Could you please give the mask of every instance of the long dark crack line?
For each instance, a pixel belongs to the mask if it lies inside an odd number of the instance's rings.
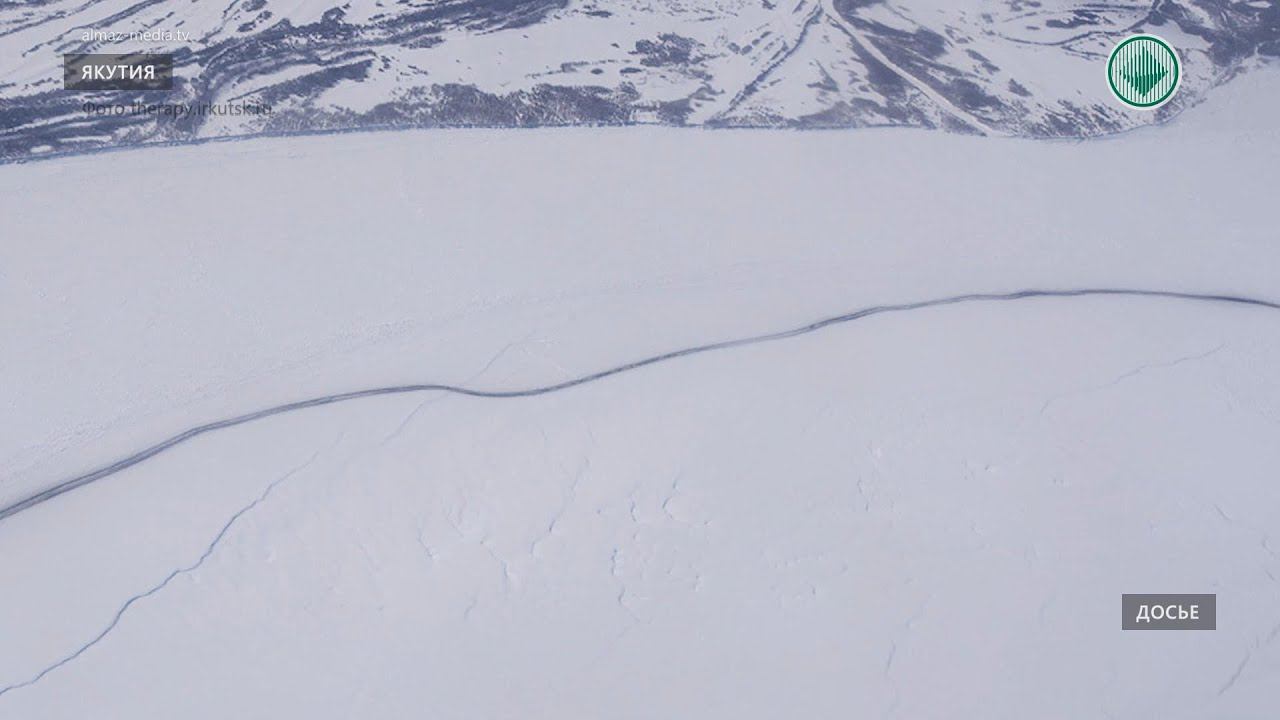
[[[34,685],[52,672],[75,660],[107,637],[119,624],[127,612],[138,602],[163,590],[177,578],[197,570],[213,553],[232,528],[241,518],[267,499],[275,488],[310,466],[318,456],[318,451],[310,459],[271,482],[259,496],[236,512],[222,527],[199,557],[191,564],[174,570],[158,583],[147,590],[129,598],[121,605],[107,625],[96,635],[73,652],[46,667],[27,680],[0,688],[0,697],[11,691]]]
[[[296,401],[192,427],[151,446],[81,475],[63,481],[0,509],[0,521],[66,493],[122,471],[199,436],[280,414],[364,398],[412,393],[441,392],[488,399],[506,399],[539,396],[594,382],[627,372],[688,356],[792,338],[880,314],[903,312],[970,302],[1012,301],[1036,298],[1070,298],[1092,296],[1118,296],[1172,299],[1200,302],[1241,305],[1280,310],[1280,303],[1248,296],[1121,288],[1085,288],[1081,289],[1031,289],[1005,293],[972,293],[907,303],[878,305],[823,319],[792,329],[699,345],[667,352],[556,383],[523,389],[487,390],[437,383],[407,384],[357,390]]]

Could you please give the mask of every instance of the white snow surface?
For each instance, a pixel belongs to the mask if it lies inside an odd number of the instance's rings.
[[[0,522],[0,718],[660,718],[894,717],[913,718],[1272,718],[1280,701],[1280,375],[1280,312],[1164,299],[1080,298],[968,304],[880,316],[791,339],[671,361],[536,399],[479,399],[428,393],[351,402],[293,413],[203,436],[125,471]],[[543,385],[682,346],[787,328],[864,306],[974,292],[1116,286],[1280,297],[1274,188],[1280,185],[1279,75],[1258,71],[1166,126],[1090,143],[1040,143],[894,130],[827,133],[661,130],[422,131],[261,140],[91,155],[0,169],[0,499],[5,504],[202,422],[301,398],[371,386],[434,381],[497,389]],[[1217,592],[1217,631],[1122,633],[1121,593]]]

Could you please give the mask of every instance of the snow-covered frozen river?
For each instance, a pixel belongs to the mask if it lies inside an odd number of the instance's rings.
[[[1162,296],[1092,295],[975,301],[883,313],[781,340],[679,357],[545,395],[495,399],[427,391],[309,407],[202,434],[99,481],[0,519],[0,718],[162,717],[912,717],[1270,717],[1280,676],[1280,442],[1280,312],[1267,307]],[[671,351],[792,328],[870,306],[1027,289],[1128,288],[1280,300],[1280,244],[1273,193],[1280,182],[1277,75],[1241,77],[1171,125],[1086,144],[985,139],[904,131],[781,133],[660,130],[431,131],[263,140],[103,154],[0,167],[0,377],[0,507],[195,427],[290,401],[424,381],[497,391],[548,386]],[[1200,633],[1121,633],[1119,595],[1129,592],[1216,592],[1219,629]]]

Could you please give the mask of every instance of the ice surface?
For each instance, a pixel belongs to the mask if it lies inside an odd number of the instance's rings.
[[[972,303],[875,317],[784,341],[685,358],[539,398],[493,400],[431,394],[364,400],[284,415],[204,436],[117,475],[0,521],[0,718],[165,717],[1055,717],[1270,718],[1280,697],[1280,500],[1273,472],[1280,458],[1280,312],[1167,299],[1090,297]],[[780,329],[867,305],[1027,287],[1131,287],[1280,297],[1274,207],[1280,137],[1273,122],[1278,76],[1256,72],[1167,127],[1088,144],[1035,143],[892,131],[827,134],[637,130],[394,133],[245,142],[107,154],[0,168],[0,279],[2,504],[201,422],[303,397],[398,382],[442,381],[495,389],[539,385],[691,344]],[[1220,629],[1206,633],[1121,633],[1118,609],[1121,592],[1217,592]],[[144,185],[155,202],[131,202]]]

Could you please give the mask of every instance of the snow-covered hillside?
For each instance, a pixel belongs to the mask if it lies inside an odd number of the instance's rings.
[[[677,358],[534,397],[470,397],[431,391],[367,398],[280,414],[194,437],[121,471],[0,520],[0,718],[275,717],[338,718],[1273,717],[1280,674],[1280,442],[1280,310],[1256,305],[1156,296],[1091,295],[972,301],[875,315],[801,335]],[[1271,198],[1280,179],[1277,75],[1257,71],[1166,126],[1082,146],[887,129],[848,133],[700,133],[658,128],[393,133],[257,140],[77,157],[0,168],[0,393],[0,507],[206,422],[309,397],[405,383],[438,382],[491,390],[543,387],[671,350],[790,328],[862,307],[1025,288],[1135,288],[1280,299],[1280,257]],[[1121,633],[1118,602],[1124,592],[1217,592],[1217,631]],[[141,186],[163,202],[135,202]]]
[[[1098,3],[1069,0],[989,2],[803,0],[793,3],[741,0],[689,3],[672,0],[467,0],[352,3],[234,0],[229,3],[115,0],[0,3],[0,157],[14,159],[135,143],[238,135],[413,126],[521,126],[652,123],[718,126],[851,127],[888,125],[947,128],[959,132],[1044,137],[1091,137],[1163,120],[1199,101],[1221,83],[1280,54],[1280,5],[1268,2],[1221,0]],[[1101,64],[1116,40],[1137,31],[1158,33],[1177,46],[1186,66],[1180,96],[1157,114],[1127,110],[1109,97]],[[75,93],[62,90],[61,52],[176,52],[178,84],[168,93]],[[94,114],[83,111],[85,103],[264,104],[273,108],[269,115]],[[145,31],[189,35],[187,42],[108,42],[85,38],[85,33]]]

